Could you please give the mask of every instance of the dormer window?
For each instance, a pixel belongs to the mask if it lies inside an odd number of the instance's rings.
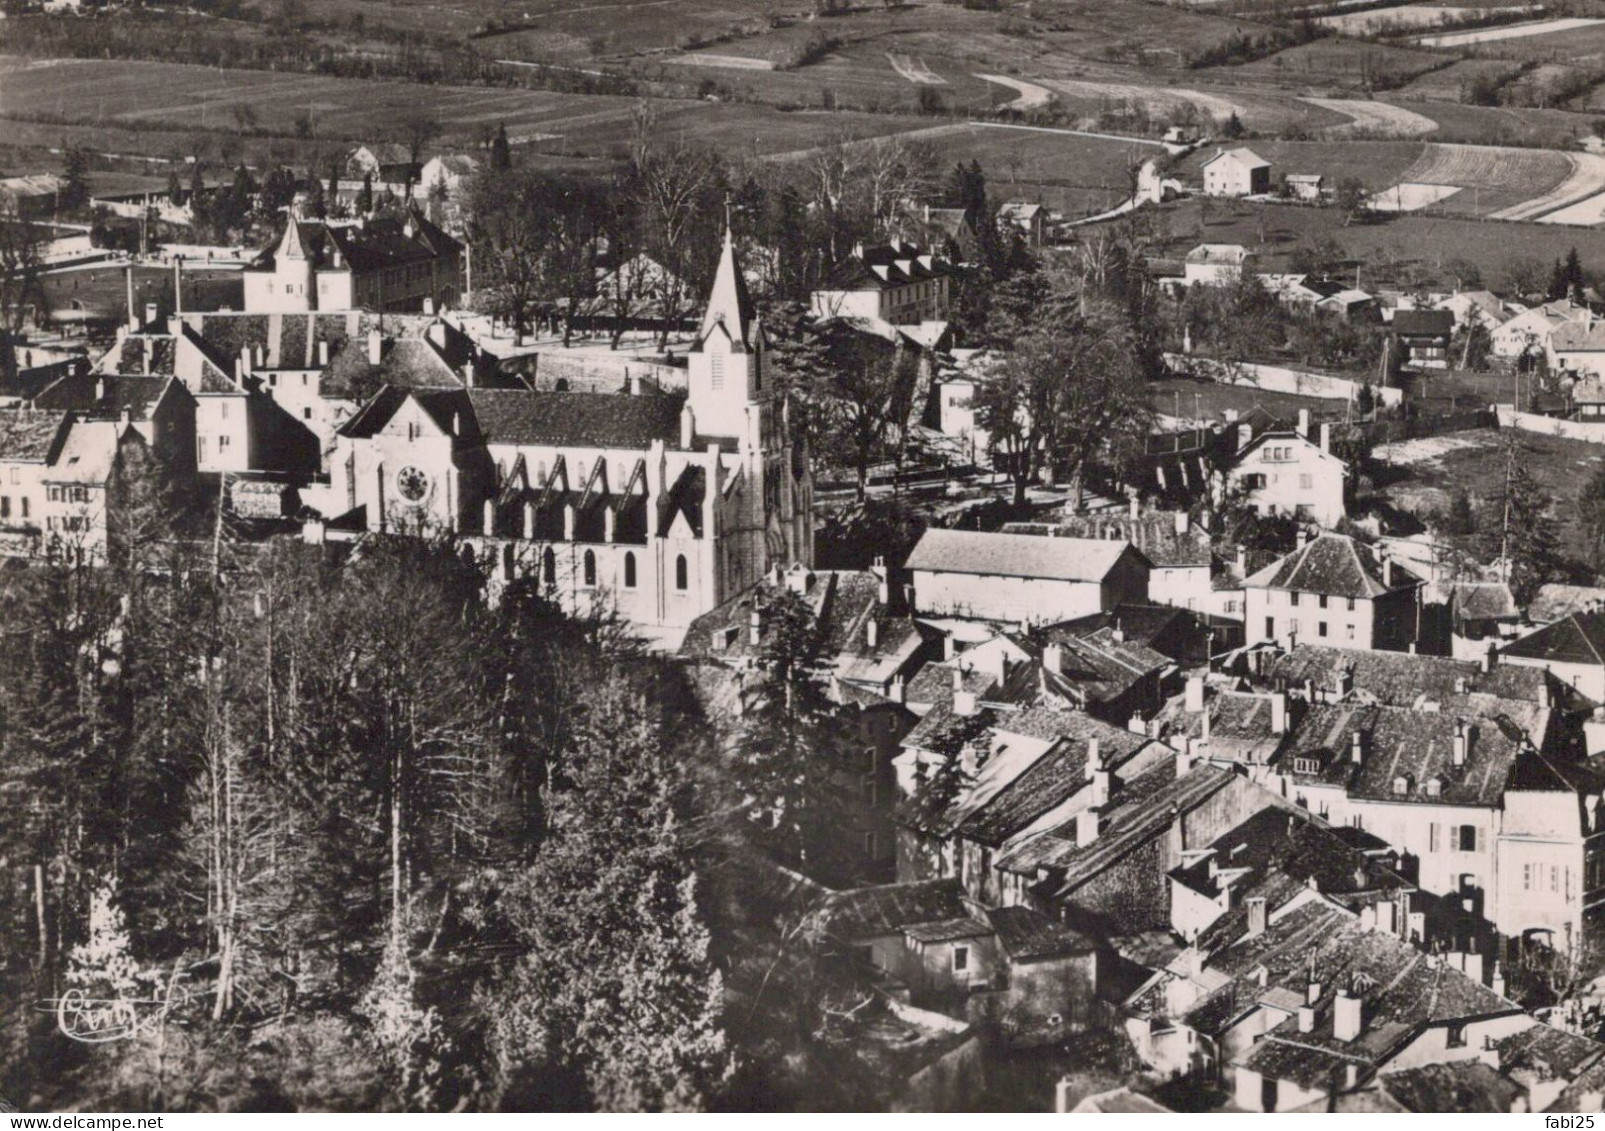
[[[1317,774],[1320,769],[1320,763],[1318,759],[1312,756],[1299,756],[1294,758],[1293,762],[1294,772],[1302,774]]]
[[[1432,777],[1427,780],[1426,785],[1426,792],[1429,797],[1437,797],[1441,796],[1442,788],[1442,782],[1440,778]]]
[[[1399,796],[1406,795],[1410,792],[1411,784],[1411,779],[1409,775],[1402,775],[1394,777],[1392,785],[1392,791],[1394,795]]]

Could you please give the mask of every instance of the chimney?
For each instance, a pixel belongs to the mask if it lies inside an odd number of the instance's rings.
[[[1085,770],[1088,782],[1093,781],[1096,771],[1103,767],[1103,756],[1101,750],[1101,742],[1096,736],[1088,740],[1088,745]]]
[[[944,661],[952,660],[956,652],[955,640],[951,632],[943,635],[942,641],[943,653],[942,657]]]
[[[749,642],[751,646],[757,647],[761,644],[762,636],[762,614],[756,609],[752,609],[749,618]]]
[[[1315,1025],[1315,1011],[1311,1006],[1305,1005],[1298,1008],[1298,1032],[1305,1034],[1313,1033]]]
[[[1340,700],[1344,699],[1353,691],[1353,673],[1350,667],[1345,666],[1336,673],[1335,682],[1336,699]]]
[[[1055,643],[1045,645],[1042,656],[1042,663],[1045,670],[1057,675],[1063,675],[1064,657],[1064,650],[1062,645]]]
[[[1333,1001],[1333,1037],[1340,1041],[1351,1042],[1358,1039],[1362,1030],[1362,1001],[1347,991],[1339,991]]]
[[[1253,938],[1264,934],[1267,926],[1267,905],[1266,900],[1262,895],[1248,898],[1246,905],[1247,913],[1247,937]]]
[[[895,675],[890,682],[889,697],[895,703],[902,704],[906,703],[906,683],[902,675]]]
[[[1382,563],[1382,577],[1384,586],[1390,590],[1393,586],[1393,564],[1391,558],[1384,556]]]
[[[1301,408],[1298,412],[1297,431],[1298,435],[1308,439],[1310,428],[1310,411],[1306,408]]]
[[[182,314],[182,256],[175,256],[173,262],[174,314]]]
[[[1501,965],[1496,961],[1493,965],[1489,988],[1497,995],[1503,997],[1506,991],[1506,982]]]
[[[953,713],[960,717],[971,717],[977,712],[977,701],[974,693],[965,689],[965,676],[962,669],[955,668],[953,675]]]
[[[253,372],[253,359],[250,347],[247,345],[241,345],[240,358],[237,368],[237,375],[242,376]]]
[[[107,392],[107,384],[104,377],[97,377],[94,386],[94,401],[99,401],[105,399]]]
[[[1246,578],[1247,574],[1247,562],[1246,547],[1240,545],[1237,550],[1236,557],[1236,571],[1240,577]]]
[[[1313,678],[1306,678],[1304,685],[1304,695],[1305,701],[1309,704],[1314,705],[1315,701],[1315,682]]]
[[[327,367],[329,360],[329,344],[327,339],[319,339],[317,343],[317,353],[316,351],[317,364],[320,369]]]
[[[884,556],[877,555],[873,560],[870,571],[877,580],[877,601],[880,606],[886,606],[890,604],[890,596],[889,575]]]
[[[1545,710],[1551,708],[1551,691],[1546,677],[1540,681],[1538,689],[1538,705]]]
[[[1192,752],[1192,737],[1183,735],[1180,740],[1181,746],[1176,755],[1175,762],[1175,774],[1178,779],[1185,777],[1192,769],[1195,763],[1195,759]]]
[[[369,331],[368,340],[368,363],[373,366],[381,365],[383,358],[383,341],[379,330],[375,328]]]
[[[1079,848],[1093,843],[1099,836],[1100,817],[1096,809],[1088,809],[1081,811],[1077,816],[1076,831],[1076,841]]]
[[[1177,536],[1184,536],[1190,531],[1190,515],[1185,511],[1178,511],[1175,515],[1175,532]]]
[[[1140,712],[1134,712],[1129,720],[1127,729],[1130,733],[1142,736],[1147,736],[1147,728],[1146,723]]]
[[[136,331],[140,328],[135,303],[135,293],[133,277],[134,271],[131,262],[127,267],[125,272],[126,308],[128,327],[131,331]]]
[[[1322,988],[1322,984],[1318,981],[1312,979],[1307,985],[1306,994],[1306,1004],[1312,1006],[1318,1002]]]
[[[1362,765],[1364,761],[1364,739],[1363,732],[1357,729],[1351,733],[1351,747],[1350,760],[1355,765]]]
[[[1239,414],[1237,409],[1233,408],[1229,408],[1224,410],[1224,420],[1228,423],[1235,423],[1238,419]]]
[[[1185,689],[1184,708],[1189,713],[1201,713],[1205,707],[1205,692],[1203,677],[1195,675],[1186,680]]]
[[[1240,423],[1237,428],[1237,450],[1240,452],[1252,442],[1253,436],[1253,430],[1251,425],[1246,423]]]
[[[1287,696],[1285,692],[1277,692],[1270,695],[1271,705],[1271,730],[1273,734],[1280,735],[1287,733],[1287,711],[1288,707]]]
[[[1470,951],[1464,955],[1463,971],[1467,977],[1480,984],[1483,980],[1483,955],[1474,951]]]
[[[643,385],[641,376],[638,372],[629,374],[629,391],[631,396],[641,396],[643,391]]]
[[[1496,645],[1491,641],[1481,659],[1481,669],[1484,674],[1490,674],[1493,668],[1497,652]]]
[[[1457,767],[1463,767],[1466,763],[1467,758],[1469,737],[1465,723],[1457,720],[1453,742],[1453,764]]]
[[[878,646],[878,624],[873,615],[866,623],[865,629],[866,637],[866,645],[869,650],[875,650]]]
[[[1331,423],[1321,423],[1319,431],[1320,443],[1320,447],[1323,452],[1331,452]]]
[[[1131,519],[1136,520],[1140,515],[1140,498],[1134,493],[1129,500],[1129,514]]]

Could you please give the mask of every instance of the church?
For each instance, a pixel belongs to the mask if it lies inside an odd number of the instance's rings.
[[[689,356],[686,394],[665,392],[638,378],[618,393],[484,388],[472,382],[446,387],[385,387],[336,432],[322,509],[336,524],[387,532],[450,531],[480,556],[497,585],[530,575],[573,613],[612,609],[635,626],[671,633],[750,586],[774,565],[813,564],[812,484],[807,451],[790,435],[785,401],[774,389],[763,328],[752,303],[727,230],[709,301]]]

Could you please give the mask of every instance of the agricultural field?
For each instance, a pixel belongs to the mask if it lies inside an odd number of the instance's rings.
[[[1569,38],[1579,31],[1599,27],[1605,20],[1589,18],[1561,18],[1458,31],[1419,37],[1416,42],[1422,46],[1440,48],[1477,47],[1536,37],[1559,36]]]
[[[1206,69],[1195,73],[1209,75],[1220,81],[1239,82],[1249,81],[1306,92],[1325,89],[1335,94],[1359,92],[1379,85],[1392,88],[1446,65],[1446,58],[1442,54],[1403,45],[1359,41],[1340,37],[1327,37],[1286,49],[1246,64]]]
[[[1473,215],[1486,215],[1510,219],[1528,218],[1556,205],[1546,203],[1557,197],[1572,199],[1566,186],[1573,184],[1581,154],[1575,155],[1546,150],[1486,147],[1451,144],[1427,144],[1419,158],[1399,176],[1400,183],[1458,187],[1463,191],[1439,206]]]
[[[1508,60],[1481,58],[1459,60],[1422,74],[1393,93],[1398,98],[1466,102],[1475,83],[1485,81],[1503,85],[1521,70],[1519,63]]]
[[[1179,258],[1200,242],[1244,244],[1259,255],[1260,271],[1289,271],[1293,254],[1301,247],[1330,239],[1343,249],[1347,273],[1359,267],[1362,288],[1434,281],[1452,286],[1462,263],[1475,267],[1485,285],[1500,288],[1513,262],[1533,259],[1546,265],[1562,258],[1575,246],[1586,270],[1605,269],[1605,230],[1455,218],[1408,213],[1362,219],[1347,225],[1338,209],[1269,204],[1203,202],[1196,199],[1169,203],[1157,211],[1168,234],[1162,246],[1165,258]]]

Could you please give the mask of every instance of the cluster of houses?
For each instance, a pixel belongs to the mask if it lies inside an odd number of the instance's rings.
[[[806,887],[837,960],[888,1007],[968,1026],[1007,1054],[1102,1030],[1123,1033],[1153,1081],[1183,1078],[1245,1110],[1462,1110],[1467,1089],[1502,1111],[1597,1111],[1605,1094],[1605,1046],[1590,1038],[1599,1016],[1570,999],[1540,1019],[1516,1003],[1534,994],[1535,956],[1594,954],[1605,887],[1605,711],[1605,613],[1586,612],[1605,592],[1548,591],[1527,613],[1422,575],[1386,550],[1326,532],[1248,574],[1217,558],[1195,518],[1140,512],[983,532],[929,529],[901,569],[836,572],[784,567],[694,622],[681,655],[738,687],[767,641],[765,589],[798,593],[825,629],[819,676],[835,700],[856,713],[863,749],[829,770],[841,811],[833,820],[833,874]],[[1467,659],[1427,654],[1434,604],[1489,614],[1499,628]],[[1236,593],[1240,634],[1223,634],[1222,583]]]

